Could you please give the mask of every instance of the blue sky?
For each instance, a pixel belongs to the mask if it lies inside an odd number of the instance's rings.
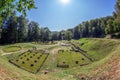
[[[35,0],[35,3],[38,8],[39,9],[34,9],[28,12],[27,11],[27,16],[30,21],[35,21],[39,23],[40,27],[48,27],[50,30],[55,31],[59,31],[64,29],[65,30],[69,28],[72,28],[84,21],[97,18],[108,16],[113,14],[111,13],[115,10],[114,8],[116,0],[69,0],[71,1],[67,4],[66,5],[60,2],[60,0]]]

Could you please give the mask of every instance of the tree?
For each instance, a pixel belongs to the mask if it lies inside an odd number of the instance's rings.
[[[3,30],[2,35],[2,43],[7,43],[5,42],[10,43],[14,43],[18,42],[18,34],[17,25],[17,21],[18,17],[14,14],[10,17],[9,18],[8,20],[5,20],[4,25],[2,27]]]
[[[40,31],[39,24],[36,22],[33,21],[29,23],[28,28],[28,40],[30,41],[34,41],[38,42],[40,37]]]
[[[115,19],[114,23],[113,26],[114,24],[114,29],[116,32],[120,32],[120,0],[117,0],[115,7],[116,10],[113,14],[113,15]]]
[[[60,36],[61,40],[65,40],[65,30],[61,30],[63,31],[60,31]]]
[[[59,32],[55,31],[51,33],[52,35],[52,40],[59,40]]]
[[[17,12],[21,13],[26,16],[26,11],[28,10],[32,10],[30,9],[36,8],[34,2],[34,0],[0,0],[0,38],[1,40],[1,35],[2,31],[1,27],[3,23],[4,20],[7,20],[11,15],[12,17],[13,12]]]
[[[114,14],[116,16],[116,20],[119,24],[120,22],[120,0],[117,0],[115,7],[116,11]]]
[[[111,19],[107,21],[107,26],[105,30],[105,33],[108,34],[112,34],[114,31],[113,20],[112,21]]]
[[[70,31],[65,31],[65,39],[69,41],[70,40],[72,39],[72,32]]]
[[[35,23],[33,29],[33,35],[34,41],[38,42],[39,40],[40,34],[40,30],[38,26],[39,26],[38,23]]]
[[[74,37],[73,35],[74,39],[79,39],[81,34],[80,33],[80,29],[81,25],[76,26],[73,30]]]
[[[82,37],[89,37],[89,22],[87,21],[85,22],[82,23],[83,32],[82,30],[83,34],[82,32]],[[80,32],[81,32],[81,31],[80,30]]]
[[[51,32],[48,27],[44,27],[46,28],[41,28],[40,31],[40,35],[41,33],[40,38],[41,36],[41,41],[44,42],[49,41],[51,36],[50,37],[51,33]]]
[[[26,41],[28,33],[28,20],[24,17],[26,16],[22,16],[18,17],[18,38],[19,42],[23,42]]]
[[[18,17],[16,16],[14,16],[10,18],[10,24],[8,28],[8,35],[9,33],[8,37],[9,41],[12,41],[10,42],[14,43],[18,42],[18,33],[17,20]]]
[[[23,14],[26,15],[26,12],[27,10],[31,10],[32,8],[37,8],[35,7],[34,0],[0,0],[0,22],[2,22],[5,19],[9,17],[12,15],[12,12],[16,11],[15,12],[18,12]],[[1,23],[0,24],[1,24]]]

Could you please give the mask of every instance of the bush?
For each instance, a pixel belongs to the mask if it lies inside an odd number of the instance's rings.
[[[64,68],[69,68],[69,65],[63,65],[57,64],[57,67]]]
[[[36,63],[37,61],[38,60],[33,61]]]
[[[24,60],[22,63],[25,64]]]
[[[29,61],[29,58],[25,59],[28,61]]]
[[[35,65],[33,64],[29,65],[32,67]]]

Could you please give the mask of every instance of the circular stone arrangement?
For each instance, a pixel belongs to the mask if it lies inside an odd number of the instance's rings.
[[[21,50],[21,46],[8,46],[10,47],[6,47],[2,50],[7,53],[9,52],[13,52],[20,51]]]

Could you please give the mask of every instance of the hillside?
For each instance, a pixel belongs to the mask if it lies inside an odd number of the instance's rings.
[[[118,80],[120,79],[119,74],[120,76],[120,41],[115,39],[106,39],[88,38],[90,39],[84,38],[85,39],[75,40],[70,41],[73,43],[82,50],[84,50],[89,57],[93,59],[93,62],[92,62],[86,57],[82,54],[83,53],[71,51],[71,46],[62,46],[60,45],[61,41],[57,42],[57,44],[51,44],[47,45],[43,44],[25,43],[14,44],[10,45],[0,46],[0,80],[2,79],[3,80],[87,80],[85,79],[92,80],[114,80]],[[8,62],[12,59],[14,58],[18,58],[16,57],[22,54],[21,53],[28,51],[28,50],[34,48],[32,47],[37,47],[37,49],[47,49],[50,54],[39,72],[35,74],[29,72],[14,65]],[[69,65],[69,68],[66,68],[56,67],[57,64],[62,65]],[[80,63],[78,64],[72,63],[76,61],[76,60]],[[64,41],[62,42],[67,44],[70,42]],[[80,66],[80,65],[88,63],[87,65]],[[58,52],[61,51],[64,50],[63,52]],[[14,46],[15,48],[11,47]],[[32,55],[34,52],[31,54]],[[80,60],[78,59],[81,58]]]

